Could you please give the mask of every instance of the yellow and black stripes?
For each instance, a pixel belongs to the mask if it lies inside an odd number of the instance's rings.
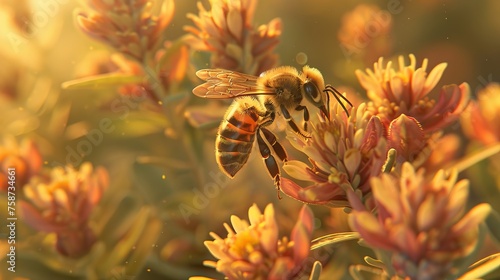
[[[242,168],[247,161],[251,152],[257,131],[262,117],[259,113],[257,108],[253,106],[247,107],[249,105],[235,102],[229,109],[224,119],[219,128],[216,140],[216,158],[219,165],[226,174],[232,177]]]

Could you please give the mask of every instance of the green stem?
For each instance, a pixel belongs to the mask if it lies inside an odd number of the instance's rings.
[[[461,172],[475,164],[500,152],[500,143],[496,144],[488,147],[478,152],[468,156],[452,164],[449,168],[451,169],[451,168],[455,169],[459,172]]]

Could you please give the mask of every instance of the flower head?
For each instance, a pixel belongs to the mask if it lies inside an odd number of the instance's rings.
[[[343,48],[345,56],[353,54],[364,56],[364,61],[370,61],[370,63],[379,57],[390,52],[392,46],[390,36],[390,32],[392,28],[392,18],[390,12],[382,10],[375,5],[359,4],[351,11],[347,13],[342,17],[341,26],[338,33],[338,38],[340,43]]]
[[[292,160],[287,162],[283,168],[289,175],[295,179],[312,182],[309,186],[303,188],[290,179],[282,178],[281,188],[285,193],[294,198],[307,203],[326,204],[337,207],[344,207],[349,206],[346,193],[348,189],[356,191],[361,197],[368,198],[370,193],[369,178],[378,175],[386,158],[386,141],[384,137],[384,129],[378,117],[369,115],[363,102],[358,108],[353,108],[349,117],[338,111],[339,105],[334,103],[331,112],[335,112],[331,118],[325,120],[321,118],[312,122],[311,137],[306,140],[299,138],[294,134],[290,134],[290,141],[293,146],[307,155],[312,167],[300,161]]]
[[[416,57],[410,54],[410,65],[405,65],[403,56],[399,56],[399,71],[394,70],[390,61],[384,66],[382,57],[374,66],[374,70],[367,69],[365,73],[357,69],[356,74],[362,86],[367,90],[367,94],[371,101],[368,106],[373,115],[379,116],[386,127],[395,119],[402,114],[412,117],[421,125],[422,131],[426,134],[438,131],[457,120],[466,107],[469,101],[470,89],[466,82],[459,85],[449,85],[442,88],[437,99],[433,99],[429,95],[439,81],[447,65],[446,63],[438,64],[428,75],[426,71],[428,62],[425,58],[421,67],[416,69]]]
[[[22,189],[29,181],[32,177],[38,174],[42,166],[42,158],[40,152],[35,144],[32,140],[25,139],[19,144],[14,138],[8,137],[3,138],[3,145],[0,146],[0,191],[7,191],[9,184],[8,185],[9,168],[12,168],[15,172],[15,186],[17,190]]]
[[[154,17],[152,14],[152,3],[146,0],[128,1],[122,1],[86,0],[92,10],[89,12],[80,12],[77,16],[77,21],[82,30],[90,36],[107,44],[114,48],[118,51],[131,56],[140,61],[144,59],[146,53],[154,49],[160,40],[163,31],[172,19],[174,8],[174,4],[173,0],[164,0],[159,15]]]
[[[468,195],[468,181],[464,180],[457,182],[457,174],[454,170],[448,175],[442,170],[436,173],[432,180],[425,180],[423,170],[416,172],[411,164],[404,162],[400,176],[385,173],[372,179],[373,198],[377,207],[377,216],[366,210],[355,196],[349,194],[350,201],[355,209],[349,217],[349,222],[352,229],[358,231],[367,244],[373,248],[388,251],[390,255],[391,265],[400,276],[416,279],[440,279],[456,270],[456,266],[461,264],[457,261],[469,255],[478,244],[478,226],[486,217],[492,208],[487,204],[478,205],[465,214],[465,208]]]
[[[196,27],[187,26],[185,29],[194,35],[188,37],[188,41],[193,48],[199,50],[208,51],[212,53],[211,62],[213,68],[220,68],[237,71],[249,74],[258,75],[263,72],[272,68],[277,64],[277,55],[272,52],[278,43],[281,32],[281,23],[280,19],[274,19],[266,25],[262,25],[257,28],[253,28],[253,19],[255,8],[257,1],[249,0],[210,0],[211,8],[207,11],[200,2],[198,3],[199,15],[188,14],[188,17],[192,20]]]
[[[478,100],[471,103],[463,116],[462,116],[461,121],[462,127],[465,133],[469,138],[477,140],[486,145],[500,142],[500,84],[496,83],[491,83],[478,93]]]
[[[205,265],[214,267],[218,271],[222,273],[229,279],[291,279],[299,273],[310,250],[310,244],[313,227],[313,215],[310,209],[306,206],[302,208],[297,222],[289,237],[279,238],[278,227],[274,213],[274,207],[269,203],[263,214],[255,204],[249,210],[249,222],[242,220],[236,216],[232,216],[231,220],[234,230],[228,224],[224,225],[229,234],[223,239],[214,233],[210,233],[214,240],[205,242],[206,246],[219,261],[206,261]]]
[[[65,168],[57,167],[52,170],[49,182],[33,180],[25,187],[24,191],[27,201],[21,201],[21,208],[24,221],[37,230],[55,233],[57,237],[56,249],[62,254],[71,257],[79,257],[88,252],[91,246],[95,241],[95,236],[88,223],[90,214],[101,198],[103,192],[108,185],[108,175],[106,170],[102,168],[93,169],[91,163],[84,163],[78,171],[70,167]]]

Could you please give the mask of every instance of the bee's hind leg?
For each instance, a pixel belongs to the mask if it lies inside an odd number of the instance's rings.
[[[257,141],[259,150],[270,175],[274,180],[274,182],[277,188],[278,194],[278,198],[281,199],[280,194],[280,171],[277,163],[268,146],[260,133],[262,129],[265,136],[267,132],[272,135],[272,139],[276,140],[276,138],[269,130],[261,128],[257,133]],[[284,153],[283,147],[275,140],[274,144],[270,141],[274,151],[276,151],[275,147],[280,147]],[[277,153],[279,157],[284,156],[286,159],[286,153],[282,154],[281,155]]]

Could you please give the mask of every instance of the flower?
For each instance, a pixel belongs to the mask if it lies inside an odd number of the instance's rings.
[[[359,70],[355,71],[359,82],[367,90],[367,94],[371,102],[367,105],[372,114],[380,117],[385,127],[389,127],[391,122],[403,113],[415,119],[422,128],[423,133],[427,135],[440,130],[457,120],[469,102],[470,88],[466,82],[459,85],[449,85],[442,87],[437,99],[430,98],[429,94],[439,81],[447,65],[446,63],[438,64],[428,75],[426,71],[428,60],[424,59],[421,67],[416,69],[416,57],[410,53],[410,65],[405,65],[403,56],[399,56],[399,71],[393,70],[391,61],[384,68],[382,56],[374,66],[374,70],[367,69],[366,74]]]
[[[490,204],[479,204],[465,214],[468,195],[468,180],[457,181],[457,171],[452,171],[448,174],[442,170],[438,171],[432,180],[426,180],[422,168],[417,173],[411,163],[403,163],[401,176],[385,173],[371,180],[374,201],[377,207],[376,215],[367,210],[353,193],[349,193],[349,198],[354,209],[349,218],[349,223],[352,229],[357,231],[367,244],[376,250],[390,254],[385,259],[392,263],[385,263],[386,266],[392,266],[398,275],[410,279],[442,279],[460,271],[457,267],[465,264],[459,262],[465,257],[469,256],[478,244],[478,225],[484,220],[491,210]]]
[[[388,54],[392,47],[392,41],[390,37],[390,33],[392,29],[392,15],[387,11],[383,11],[375,5],[359,4],[351,11],[347,13],[342,17],[340,29],[337,36],[345,55],[348,56],[355,54],[363,56],[363,60],[371,63],[379,57]]]
[[[473,101],[469,106],[467,111],[462,115],[461,122],[464,133],[470,138],[478,141],[486,145],[500,142],[500,127],[498,124],[500,121],[500,84],[496,83],[490,83],[478,93],[477,101]]]
[[[151,12],[152,8],[152,3],[146,0],[124,1],[86,0],[90,8],[90,12],[79,12],[76,18],[79,26],[88,35],[109,45],[118,51],[131,56],[139,61],[143,61],[148,52],[154,50],[160,40],[163,31],[172,19],[174,8],[174,4],[173,0],[164,0],[158,16],[153,16]]]
[[[326,204],[336,207],[349,207],[346,194],[347,190],[354,190],[362,197],[368,199],[370,193],[369,178],[378,175],[386,158],[386,141],[382,124],[377,116],[370,116],[364,102],[357,108],[353,108],[349,117],[338,111],[339,106],[335,101],[330,112],[338,112],[329,119],[318,118],[312,121],[311,137],[306,140],[298,137],[290,132],[288,138],[293,146],[307,155],[312,166],[296,160],[291,160],[286,163],[283,168],[289,175],[295,179],[312,182],[309,186],[303,188],[290,179],[282,178],[281,187],[284,193],[296,199],[307,203]]]
[[[227,224],[223,224],[229,233],[225,239],[212,232],[213,241],[205,241],[205,245],[219,261],[204,261],[205,265],[215,268],[229,279],[291,279],[299,273],[310,251],[310,244],[313,227],[313,213],[307,206],[303,206],[300,212],[299,217],[289,237],[278,238],[278,227],[275,217],[274,208],[272,204],[267,205],[263,215],[255,203],[249,210],[249,223],[233,215],[231,220],[234,230]]]
[[[90,163],[85,163],[78,169],[57,167],[51,170],[50,181],[38,180],[34,179],[23,189],[27,200],[20,203],[23,220],[32,227],[40,231],[56,233],[56,248],[62,255],[74,258],[80,257],[88,252],[95,241],[95,236],[89,225],[89,215],[100,200],[103,192],[108,187],[108,173],[103,167],[94,169]]]
[[[33,140],[25,139],[19,144],[14,137],[4,137],[3,143],[0,147],[0,191],[7,191],[9,186],[8,181],[9,168],[13,168],[15,171],[15,184],[16,190],[20,190],[28,183],[31,178],[40,172],[42,165],[42,158],[39,150]]]
[[[186,38],[187,43],[197,50],[212,52],[211,63],[213,68],[220,68],[237,71],[253,75],[257,75],[276,66],[278,58],[276,54],[272,53],[278,43],[281,32],[281,22],[279,18],[275,18],[266,25],[262,25],[255,29],[252,24],[255,8],[257,1],[249,0],[210,0],[211,7],[209,11],[205,10],[201,2],[198,1],[199,15],[188,14],[188,18],[191,19],[196,27],[186,26],[184,29],[192,34]]]

